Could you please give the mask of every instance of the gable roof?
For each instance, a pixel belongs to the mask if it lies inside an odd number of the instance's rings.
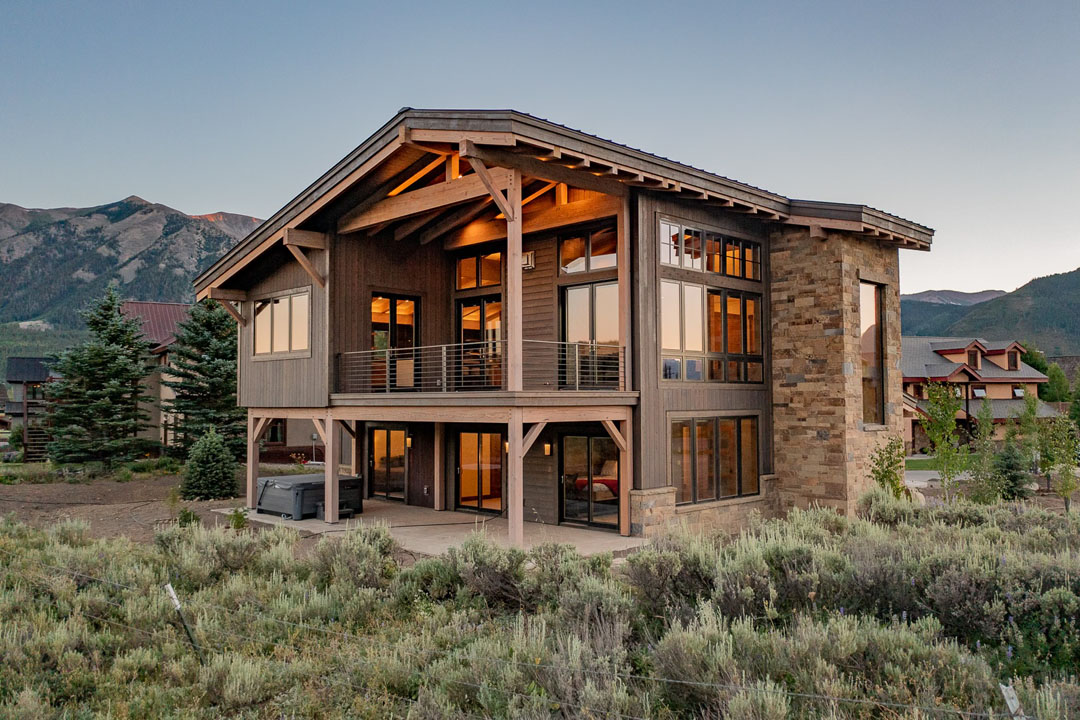
[[[1046,376],[1025,363],[1021,362],[1019,369],[1014,371],[1001,368],[991,362],[983,362],[980,368],[972,368],[964,362],[952,362],[940,353],[961,351],[976,345],[991,354],[1002,352],[1015,345],[1014,341],[989,341],[974,337],[952,337],[902,336],[902,348],[901,367],[904,378],[931,380],[949,379],[959,371],[965,371],[977,380],[1006,381],[1046,382]]]
[[[540,159],[593,185],[604,184],[625,194],[626,186],[659,189],[687,199],[699,200],[765,220],[841,230],[916,249],[929,249],[934,230],[864,205],[796,200],[683,163],[678,162],[515,110],[424,110],[404,108],[377,131],[218,260],[193,281],[200,297],[206,296],[208,287],[242,258],[263,251],[280,239],[286,228],[298,227],[330,202],[352,188],[403,148],[422,149],[436,143],[468,142],[536,164]]]
[[[6,383],[27,383],[44,382],[50,378],[50,372],[48,368],[51,359],[42,357],[8,357],[7,362],[5,379]]]
[[[160,352],[175,342],[178,325],[187,319],[192,306],[184,303],[172,303],[128,300],[123,302],[120,310],[127,316],[141,320],[142,324],[142,330],[147,340],[155,346],[152,352]]]

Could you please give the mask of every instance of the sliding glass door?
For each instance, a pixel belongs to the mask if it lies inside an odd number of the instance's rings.
[[[619,377],[618,286],[617,281],[565,287],[562,297],[562,323],[563,339],[568,344],[561,362],[561,383],[563,387],[578,388],[617,388]]]
[[[407,471],[406,438],[406,430],[379,427],[369,430],[369,491],[372,496],[398,500],[404,500]]]
[[[461,508],[494,512],[501,512],[503,508],[503,455],[504,441],[501,433],[470,431],[462,431],[458,433],[457,484],[457,506]]]
[[[566,435],[561,440],[561,521],[576,522],[608,527],[618,527],[619,481],[619,450],[610,437],[597,435]]]

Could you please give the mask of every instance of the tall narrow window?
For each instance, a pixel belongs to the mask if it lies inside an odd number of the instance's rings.
[[[860,282],[860,349],[862,372],[863,420],[868,424],[884,424],[884,372],[882,339],[881,286],[872,283]]]

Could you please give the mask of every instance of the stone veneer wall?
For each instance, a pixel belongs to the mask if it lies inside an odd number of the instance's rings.
[[[755,513],[763,517],[774,517],[780,513],[775,475],[761,476],[761,495],[703,503],[675,506],[675,487],[664,487],[631,491],[631,535],[649,538],[657,536],[677,525],[681,524],[696,532],[712,532],[719,529],[734,534],[746,528]]]
[[[847,514],[853,511],[859,495],[868,488],[867,461],[871,451],[890,434],[902,435],[902,378],[900,370],[900,329],[897,249],[871,240],[830,232],[824,240],[810,239],[808,228],[789,227],[775,230],[771,236],[772,373],[774,414],[774,458],[780,509],[827,505]],[[859,283],[861,279],[883,284],[886,382],[886,422],[879,426],[865,426],[862,422],[859,313]]]

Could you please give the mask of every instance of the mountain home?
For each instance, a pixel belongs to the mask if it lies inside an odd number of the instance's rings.
[[[57,376],[49,369],[50,359],[39,357],[8,357],[6,365],[5,382],[10,388],[10,396],[5,399],[5,413],[12,419],[12,429],[17,424],[21,428],[24,458],[26,462],[41,461],[46,458],[46,445],[49,439],[45,424],[46,411],[45,384]]]
[[[954,384],[962,400],[962,408],[957,417],[958,425],[969,430],[984,401],[990,401],[996,426],[994,435],[997,440],[1004,439],[1006,423],[1023,412],[1027,396],[1037,398],[1038,385],[1047,382],[1048,377],[1022,361],[1023,347],[1018,341],[990,341],[973,337],[943,337],[903,336],[902,341],[902,361],[905,427],[904,437],[910,451],[919,451],[930,445],[920,420],[928,408],[927,385],[933,382]],[[1038,400],[1038,418],[1057,417],[1057,410]]]
[[[326,446],[326,517],[337,520],[339,472],[363,476],[367,495],[420,506],[508,515],[511,540],[522,543],[525,521],[575,524],[648,536],[669,523],[736,529],[753,510],[769,516],[817,502],[850,512],[866,484],[867,455],[886,435],[902,433],[898,249],[929,250],[932,230],[866,206],[795,200],[518,112],[403,110],[196,279],[197,296],[221,300],[240,322],[238,401],[249,411],[247,503],[255,506],[257,441],[275,419],[310,419]]]

